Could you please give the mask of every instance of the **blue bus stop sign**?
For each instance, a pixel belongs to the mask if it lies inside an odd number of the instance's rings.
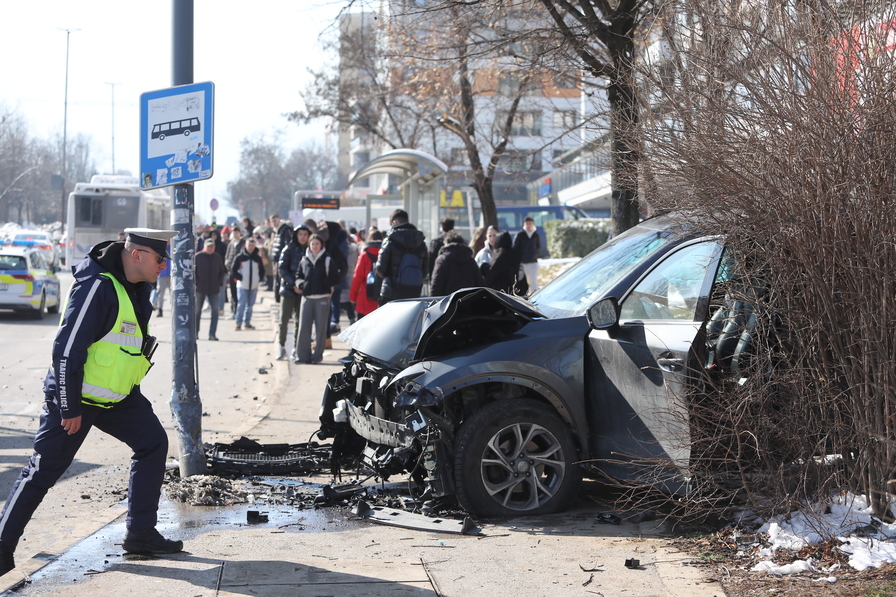
[[[211,178],[213,171],[213,127],[214,83],[204,82],[143,93],[141,97],[141,173],[141,186],[145,189],[156,188]]]

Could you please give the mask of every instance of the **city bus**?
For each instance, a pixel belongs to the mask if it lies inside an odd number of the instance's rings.
[[[166,229],[170,227],[171,199],[167,189],[144,190],[140,188],[139,178],[127,176],[94,175],[89,182],[78,182],[68,198],[66,230],[65,259],[68,266],[74,265],[84,257],[96,243],[106,240],[117,240],[120,232],[129,227],[139,227]]]

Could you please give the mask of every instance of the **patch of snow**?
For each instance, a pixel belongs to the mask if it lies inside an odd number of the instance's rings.
[[[896,562],[896,524],[883,523],[872,516],[872,508],[864,497],[849,493],[838,495],[828,506],[809,512],[796,512],[767,521],[757,532],[768,534],[768,546],[759,549],[758,556],[769,558],[779,549],[798,550],[808,545],[819,543],[835,536],[843,543],[839,548],[850,555],[849,565],[857,571]],[[790,574],[812,570],[809,563],[801,560],[782,566],[766,559],[753,567],[754,571],[767,571],[772,574]],[[828,582],[833,582],[834,577],[827,577]],[[853,533],[861,531],[861,536]]]
[[[778,575],[785,575],[794,574],[802,572],[815,572],[815,568],[811,562],[804,560],[797,560],[792,563],[784,565],[777,565],[773,562],[769,561],[761,561],[750,570],[755,571],[767,571],[771,574]]]

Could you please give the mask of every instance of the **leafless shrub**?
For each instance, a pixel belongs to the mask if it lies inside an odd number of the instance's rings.
[[[724,502],[742,490],[754,505],[773,510],[786,509],[835,489],[850,489],[869,496],[879,517],[891,517],[886,500],[888,482],[896,476],[896,226],[894,179],[896,172],[896,63],[894,56],[896,22],[891,4],[883,0],[850,3],[810,0],[787,3],[721,3],[708,0],[685,0],[656,25],[667,27],[668,59],[644,72],[644,96],[650,98],[643,150],[655,210],[673,209],[695,218],[697,227],[727,236],[727,253],[734,261],[727,296],[748,302],[756,319],[749,364],[738,374],[707,372],[699,396],[690,400],[694,483]]]

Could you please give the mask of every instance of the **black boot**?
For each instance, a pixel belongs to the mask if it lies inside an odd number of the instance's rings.
[[[128,529],[123,545],[125,551],[131,553],[174,553],[182,551],[183,547],[183,542],[179,540],[170,540],[165,538],[154,528],[140,530]]]
[[[158,308],[157,312],[157,316],[160,317],[164,316],[163,315],[163,310],[162,308]]]
[[[0,576],[4,575],[15,568],[14,554],[11,552],[0,551]]]

